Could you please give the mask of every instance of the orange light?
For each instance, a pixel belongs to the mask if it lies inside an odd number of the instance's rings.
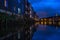
[[[36,24],[39,24],[39,22],[36,22]]]
[[[44,24],[47,24],[47,22],[44,22]]]
[[[52,22],[49,22],[49,24],[52,24]]]
[[[43,22],[40,23],[43,24]]]
[[[45,21],[47,20],[45,19],[44,19]]]
[[[60,22],[57,23],[60,25]]]

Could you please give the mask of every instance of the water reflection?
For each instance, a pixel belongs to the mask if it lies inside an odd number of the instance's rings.
[[[36,30],[33,35],[32,40],[60,40],[60,28],[57,26],[58,27],[54,26],[45,25],[35,24],[39,27],[36,28]]]
[[[7,32],[6,32],[7,35],[6,36],[3,35],[2,37],[0,37],[1,40],[5,39],[5,40],[60,40],[60,28],[55,26],[50,26],[50,25],[40,25],[39,22],[32,25],[31,25],[27,23],[21,26],[21,24],[19,26],[16,26],[16,29],[15,26],[12,26],[13,28],[12,28],[13,30],[11,30],[11,26],[8,26],[10,30],[7,30]],[[1,33],[3,33],[1,32]],[[9,32],[7,33],[7,32]],[[1,34],[0,35],[1,36]],[[5,33],[4,33],[5,34]],[[9,34],[8,34],[9,33]]]

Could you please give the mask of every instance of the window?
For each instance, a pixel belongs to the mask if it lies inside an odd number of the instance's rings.
[[[43,24],[43,22],[40,23]]]
[[[7,7],[8,7],[8,1],[6,0],[4,0],[4,6]]]
[[[47,22],[44,22],[44,24],[47,24]]]
[[[20,13],[20,8],[18,8],[18,13]]]
[[[57,23],[60,25],[60,22]]]
[[[52,22],[49,22],[49,24],[52,24]]]

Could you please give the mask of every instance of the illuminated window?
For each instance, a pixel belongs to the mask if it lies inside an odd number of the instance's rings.
[[[40,23],[43,24],[43,22]]]
[[[59,19],[60,21],[60,18]]]
[[[36,24],[39,24],[39,22],[36,22]]]
[[[52,22],[49,22],[49,24],[52,24]]]
[[[30,15],[30,18],[32,18],[32,15]]]
[[[47,22],[44,22],[44,24],[47,24]]]
[[[4,6],[7,7],[8,5],[8,4],[7,0],[4,0]]]
[[[20,8],[18,8],[18,13],[20,13]]]
[[[30,15],[32,12],[33,11],[30,11]]]

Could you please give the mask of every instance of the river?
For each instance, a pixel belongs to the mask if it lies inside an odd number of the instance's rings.
[[[37,24],[39,25],[37,26],[36,30],[33,35],[32,40],[60,40],[60,28],[57,26],[44,25]]]

